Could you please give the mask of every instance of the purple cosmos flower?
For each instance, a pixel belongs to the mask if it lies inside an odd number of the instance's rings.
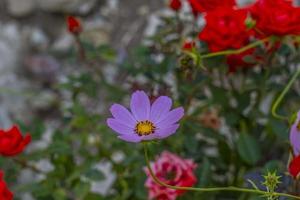
[[[131,113],[123,106],[118,104],[113,104],[110,109],[111,112],[114,118],[107,119],[107,123],[109,127],[118,133],[120,139],[130,142],[139,142],[147,140],[162,139],[167,137],[175,133],[179,126],[178,121],[183,117],[184,113],[184,109],[181,107],[171,110],[172,102],[171,98],[164,96],[160,96],[151,106],[149,98],[144,91],[137,91],[132,94],[130,105]]]
[[[291,127],[290,134],[290,141],[293,148],[294,154],[296,156],[300,155],[300,110],[298,113],[295,121]]]

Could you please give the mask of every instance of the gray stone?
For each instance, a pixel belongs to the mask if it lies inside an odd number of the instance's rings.
[[[94,21],[87,21],[85,27],[84,26],[84,31],[81,36],[84,41],[88,41],[96,46],[103,44],[107,44],[109,42],[110,38],[110,30],[109,32],[110,27],[109,24],[106,24],[99,19],[98,19]]]
[[[74,39],[70,33],[66,31],[63,33],[56,39],[51,47],[52,50],[55,51],[62,52],[66,52],[72,48],[74,44]]]
[[[60,63],[53,57],[49,55],[34,55],[26,57],[26,58],[24,62],[26,68],[36,80],[38,80],[44,83],[52,83],[56,81],[57,80],[57,76],[59,72],[60,67]]]
[[[10,123],[11,116],[21,119],[23,119],[25,115],[28,120],[31,113],[26,105],[26,100],[28,97],[28,93],[24,90],[28,85],[27,81],[21,77],[18,76],[16,72],[20,72],[20,63],[22,50],[24,45],[22,41],[22,30],[15,24],[8,23],[10,24],[0,24],[1,29],[0,30],[0,88],[1,92],[0,95],[0,99],[1,105],[6,111],[1,112],[0,120],[2,120],[0,124],[6,127],[10,126],[9,121]]]
[[[32,13],[36,7],[35,0],[7,0],[7,6],[9,13],[13,16],[18,17],[22,17],[28,15]]]
[[[88,13],[95,5],[97,1],[98,0],[84,0],[86,1],[78,0],[36,0],[39,7],[41,9],[45,11],[58,12],[67,12],[84,14]]]

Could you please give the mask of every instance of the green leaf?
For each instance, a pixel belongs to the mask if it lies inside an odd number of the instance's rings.
[[[66,191],[62,189],[56,189],[53,194],[53,198],[56,200],[65,200],[67,196]]]
[[[274,133],[280,138],[286,140],[288,140],[289,136],[288,132],[288,128],[286,124],[283,122],[278,120],[270,119],[270,120],[268,125],[272,132],[273,133]]]
[[[48,149],[49,153],[55,153],[63,155],[70,154],[71,154],[72,150],[71,149],[70,144],[67,143],[63,141],[56,141],[54,142],[50,145]]]
[[[88,183],[83,182],[79,182],[78,185],[77,183],[74,189],[74,192],[76,196],[77,199],[82,199],[89,193],[90,189],[90,184]]]
[[[90,169],[86,171],[84,175],[86,177],[94,181],[96,181],[103,180],[105,177],[103,173],[99,170],[95,169]]]
[[[99,195],[99,194],[90,193],[88,194],[87,195],[84,199],[85,200],[99,200],[106,199],[106,196],[105,198]]]
[[[204,159],[204,160],[201,166],[200,171],[200,176],[198,177],[201,177],[199,185],[200,187],[204,187],[208,185],[211,179],[211,165],[208,159]]]
[[[244,133],[242,133],[239,137],[238,141],[237,142],[237,146],[238,152],[243,161],[244,161],[248,164],[253,165],[260,159],[261,153],[260,147],[258,144],[258,143],[255,138],[248,134]]]

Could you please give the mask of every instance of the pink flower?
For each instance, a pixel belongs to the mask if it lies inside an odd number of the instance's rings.
[[[164,151],[157,159],[155,163],[151,163],[151,167],[155,175],[162,181],[168,184],[173,186],[190,187],[196,183],[197,179],[194,173],[196,166],[193,160],[188,159],[184,159],[176,155],[166,151]],[[150,175],[148,169],[145,169],[148,178],[145,183],[145,185],[149,191],[149,199],[164,200],[174,200],[180,195],[186,191],[180,190],[174,190],[160,185],[155,182]]]

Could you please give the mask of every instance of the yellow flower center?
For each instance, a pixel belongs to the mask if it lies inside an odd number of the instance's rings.
[[[300,121],[299,119],[297,126],[296,127],[299,132],[300,130]]]
[[[152,134],[154,133],[156,128],[154,124],[151,122],[147,120],[143,121],[141,121],[136,124],[135,131],[139,136],[143,136]]]

